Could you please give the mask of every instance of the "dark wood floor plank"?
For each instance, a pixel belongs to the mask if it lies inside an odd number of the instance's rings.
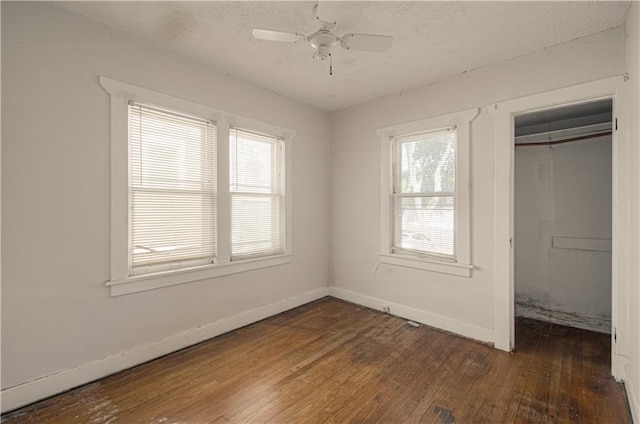
[[[352,423],[611,423],[622,424],[631,422],[621,385],[610,379],[610,340],[606,335],[525,319],[516,321],[517,342],[515,353],[505,353],[486,345],[423,326],[419,328],[408,327],[405,320],[331,298],[326,298],[309,304],[2,416],[2,422],[8,424],[35,423],[159,423],[303,423],[307,424]]]
[[[225,418],[234,414],[229,412],[235,405],[250,404],[255,404],[255,399],[259,397],[262,392],[270,392],[272,386],[292,373],[292,368],[300,366],[299,361],[304,361],[314,352],[330,350],[334,347],[343,345],[347,340],[356,336],[353,330],[373,323],[371,315],[351,308],[348,314],[338,315],[332,313],[328,316],[345,321],[337,321],[333,327],[325,327],[324,330],[315,330],[317,317],[311,317],[303,322],[299,321],[288,328],[295,331],[289,334],[290,338],[287,348],[273,347],[276,354],[266,355],[269,360],[256,360],[251,353],[235,356],[239,360],[252,365],[240,367],[236,366],[228,367],[234,374],[233,378],[224,381],[216,387],[204,392],[203,396],[185,402],[180,409],[171,413],[173,419],[182,420],[189,418],[193,420],[204,420],[208,415],[221,412]],[[308,332],[313,336],[309,339],[296,338],[296,332]],[[193,416],[193,410],[201,404],[208,406],[199,413]]]
[[[345,352],[349,350],[353,344],[362,343],[361,337],[369,332],[380,331],[384,325],[375,319],[376,315],[370,311],[363,311],[364,316],[359,321],[352,318],[350,326],[346,326],[340,331],[329,331],[320,344],[312,346],[312,350],[306,349],[307,355],[316,360],[303,365],[300,361],[306,362],[303,356],[295,355],[293,360],[285,361],[285,376],[272,385],[256,393],[255,398],[239,403],[229,411],[225,412],[225,418],[232,422],[243,422],[259,420],[263,422],[301,400],[315,391],[317,387],[334,376],[349,371],[345,357]],[[342,343],[336,345],[334,341],[336,337],[343,338]],[[317,352],[322,352],[323,356],[318,357]]]
[[[497,398],[498,383],[495,379],[491,378],[491,374],[506,375],[506,369],[510,355],[505,352],[498,354],[492,348],[488,346],[478,352],[482,355],[478,361],[478,365],[475,370],[476,374],[471,374],[467,376],[466,389],[460,388],[465,391],[461,396],[465,399],[454,405],[452,409],[452,414],[460,422],[470,423],[479,422],[486,422],[485,417],[488,416],[493,418],[500,413],[496,409],[496,404],[503,404],[505,398]],[[485,403],[488,407],[487,412],[480,412]],[[501,386],[505,382],[500,382]],[[498,402],[494,401],[496,397]]]
[[[524,338],[523,343],[516,347],[516,352],[519,352],[523,359],[520,377],[520,380],[516,386],[520,390],[515,393],[510,403],[510,407],[505,422],[524,423],[530,423],[536,416],[534,393],[538,375],[542,370],[542,357],[544,353],[549,347],[546,343],[545,329],[551,324],[536,321],[530,326],[526,326],[530,322],[525,320],[520,320],[521,338]]]
[[[512,394],[512,387],[511,382],[515,376],[515,371],[518,369],[517,362],[510,353],[504,352],[492,352],[491,355],[495,356],[495,362],[487,375],[472,386],[472,400],[467,408],[460,412],[460,421],[472,423],[486,423],[490,419],[497,423],[502,422],[507,411],[507,406]],[[504,377],[502,379],[490,378],[490,373]]]
[[[420,403],[433,387],[438,384],[438,379],[424,379],[415,377],[423,374],[436,376],[439,370],[451,360],[453,354],[462,346],[458,343],[447,343],[449,335],[445,333],[436,331],[432,339],[432,343],[425,347],[425,353],[416,356],[415,361],[408,357],[407,363],[398,372],[395,378],[385,385],[384,398],[389,400],[396,399],[378,407],[377,410],[383,412],[378,416],[373,413],[368,414],[372,422],[386,423],[395,420],[399,417],[407,417],[419,407]],[[400,393],[399,397],[395,397],[395,393]]]
[[[325,422],[387,422],[384,417],[389,414],[395,418],[402,415],[393,413],[394,409],[407,409],[407,403],[411,404],[412,396],[420,381],[414,377],[420,374],[429,372],[429,365],[436,367],[435,361],[423,353],[431,351],[430,347],[443,340],[444,333],[436,331],[427,327],[421,327],[417,329],[410,327],[405,327],[405,331],[409,331],[411,337],[414,341],[414,347],[398,357],[392,365],[388,366],[385,373],[378,375],[378,384],[369,384],[360,388],[354,396],[345,400],[342,406]],[[394,346],[384,346],[391,351],[395,351]],[[387,402],[392,398],[396,398],[397,402]],[[354,404],[363,406],[359,409],[353,407]]]
[[[314,414],[313,422],[321,423],[328,422],[344,422],[353,421],[349,415],[356,409],[352,405],[361,405],[368,410],[376,405],[376,399],[372,399],[379,387],[386,381],[393,378],[399,369],[402,369],[407,359],[413,358],[416,350],[423,346],[417,342],[428,339],[417,335],[424,335],[420,330],[409,326],[392,318],[401,325],[397,330],[391,333],[377,335],[371,338],[367,344],[360,346],[356,352],[352,352],[350,366],[354,368],[356,372],[335,390],[327,392],[328,396],[320,400],[326,406]],[[305,415],[304,410],[302,414],[296,414],[303,419]],[[342,416],[339,411],[347,414]]]
[[[372,322],[368,328],[333,351],[319,358],[305,367],[297,370],[289,380],[285,381],[270,394],[270,403],[277,405],[277,412],[273,416],[264,414],[264,410],[258,409],[258,413],[263,417],[262,422],[302,422],[298,418],[304,410],[314,407],[318,408],[322,406],[324,395],[333,392],[361,370],[356,364],[367,362],[367,350],[373,340],[379,337],[383,337],[396,331],[398,327],[402,326],[402,322],[392,317],[382,316],[382,320],[377,320],[377,325]],[[248,422],[244,418],[246,414],[242,413],[232,418],[237,422]],[[282,393],[290,393],[290,396],[283,396]]]
[[[472,364],[473,360],[470,356],[469,351],[470,345],[466,344],[466,340],[458,340],[454,349],[446,354],[445,360],[433,375],[434,379],[432,383],[428,384],[428,388],[421,394],[419,403],[412,413],[404,422],[408,423],[419,422],[431,422],[441,418],[445,421],[449,420],[450,415],[450,406],[448,403],[452,399],[443,399],[442,393],[455,390],[455,385],[454,381],[467,371],[468,367]],[[444,401],[437,404],[439,399]]]
[[[547,334],[547,338],[544,349],[540,349],[535,356],[539,362],[537,367],[533,368],[538,370],[537,375],[530,380],[532,389],[530,396],[527,397],[528,403],[528,416],[527,420],[530,422],[549,423],[555,421],[555,409],[552,404],[551,397],[551,391],[557,383],[554,378],[560,370],[557,363],[559,361],[556,351],[562,347],[562,341]]]

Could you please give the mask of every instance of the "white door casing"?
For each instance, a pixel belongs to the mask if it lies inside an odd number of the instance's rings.
[[[628,173],[631,165],[628,150],[628,134],[626,76],[617,76],[494,104],[487,108],[495,117],[495,181],[494,262],[495,269],[494,294],[494,347],[507,351],[513,350],[515,343],[514,268],[513,242],[514,230],[514,117],[519,114],[540,110],[610,98],[613,104],[612,162],[612,358],[612,375],[617,379],[622,378],[624,365],[628,357],[629,343],[628,272],[631,265],[628,255],[629,235],[629,196]]]

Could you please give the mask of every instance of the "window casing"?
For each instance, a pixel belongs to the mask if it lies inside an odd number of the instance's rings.
[[[477,113],[477,108],[377,129],[381,142],[381,248],[379,254],[381,263],[467,277],[471,276],[472,265],[470,240],[471,224],[470,220],[469,165],[470,126]]]
[[[111,178],[111,233],[110,278],[106,283],[112,296],[116,296],[289,263],[293,261],[291,178],[291,141],[295,135],[294,131],[105,77],[100,77],[100,85],[110,94]],[[265,163],[273,169],[279,169],[279,179],[268,181],[269,192],[259,194],[278,197],[280,208],[269,249],[258,249],[250,254],[235,254],[232,261],[232,244],[231,135],[235,128],[246,128],[256,135],[270,134],[267,138],[278,147]],[[142,136],[134,133],[141,120],[135,117],[141,110],[153,118]],[[159,140],[149,135],[164,125],[164,131],[174,129],[181,136]],[[174,208],[160,208],[165,198],[171,198]],[[277,215],[268,215],[269,223]],[[173,226],[187,229],[173,231]]]

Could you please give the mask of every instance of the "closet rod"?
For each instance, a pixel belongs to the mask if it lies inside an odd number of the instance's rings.
[[[600,137],[612,134],[612,131],[607,131],[605,132],[595,133],[593,134],[571,138],[563,140],[545,142],[541,142],[523,143],[515,144],[515,147],[524,146],[551,146],[557,144],[565,143],[584,140],[594,138]]]

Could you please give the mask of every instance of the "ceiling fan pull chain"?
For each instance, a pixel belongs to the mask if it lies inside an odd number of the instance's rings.
[[[329,52],[330,65],[329,70],[329,75],[333,75],[332,66],[332,56]]]

